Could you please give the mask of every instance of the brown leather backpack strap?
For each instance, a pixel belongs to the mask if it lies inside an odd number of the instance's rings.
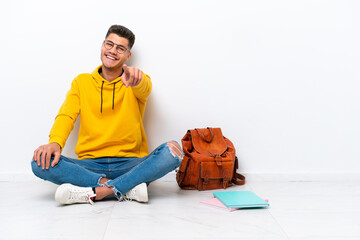
[[[235,173],[233,178],[232,181],[234,184],[239,185],[244,185],[245,183],[245,176],[242,175],[238,173]],[[238,179],[240,180],[237,180]]]
[[[245,184],[245,176],[242,175],[236,172],[236,171],[238,168],[238,159],[236,155],[235,158],[235,162],[234,171],[233,175],[232,182],[237,185],[241,185]]]

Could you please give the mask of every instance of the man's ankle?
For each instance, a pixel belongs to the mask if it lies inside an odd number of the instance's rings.
[[[95,187],[95,191],[96,195],[95,200],[101,200],[107,196],[113,194],[113,192],[112,188],[109,187],[105,185],[106,186],[103,186]]]
[[[111,179],[108,179],[103,177],[101,178],[100,179],[99,184],[100,184],[104,185],[106,182],[110,180]]]

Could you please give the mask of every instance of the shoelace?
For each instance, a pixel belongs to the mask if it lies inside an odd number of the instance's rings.
[[[121,200],[126,201],[132,201],[136,196],[136,189],[133,189],[131,190],[127,193],[125,194]]]
[[[71,200],[80,200],[85,202],[89,202],[92,206],[94,204],[93,200],[90,198],[93,198],[97,195],[94,193],[90,194],[79,191],[72,191],[69,198]]]

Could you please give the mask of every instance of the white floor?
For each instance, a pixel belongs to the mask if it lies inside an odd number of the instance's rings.
[[[61,206],[55,203],[53,195],[57,185],[47,182],[0,182],[0,240],[23,239],[45,240],[58,239],[90,240],[95,239],[180,239],[184,240],[195,239],[264,239],[268,240],[287,239],[342,239],[360,239],[360,181],[324,182],[292,182],[248,181],[247,185],[230,187],[226,191],[239,190],[252,190],[260,196],[269,200],[271,207],[267,209],[252,209],[230,212],[205,206],[198,202],[211,198],[213,191],[188,191],[179,189],[172,174],[170,174],[148,186],[150,200],[148,204],[142,204],[134,202],[119,202],[115,200],[109,200],[98,202],[94,205],[84,204]]]

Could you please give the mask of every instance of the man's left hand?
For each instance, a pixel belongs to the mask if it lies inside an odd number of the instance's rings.
[[[126,87],[134,87],[140,84],[141,81],[143,77],[143,73],[140,69],[133,67],[128,67],[128,66],[124,64],[123,66],[124,72],[121,78],[121,79],[123,83]]]

